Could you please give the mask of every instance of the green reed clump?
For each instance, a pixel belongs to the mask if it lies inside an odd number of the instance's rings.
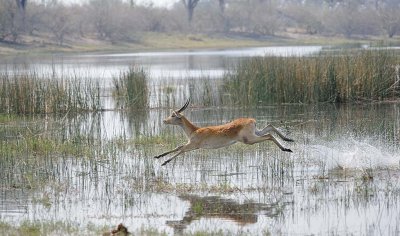
[[[148,79],[148,75],[143,68],[135,67],[130,67],[129,71],[121,73],[121,75],[113,80],[114,88],[113,94],[117,99],[120,104],[118,105],[122,105],[124,104],[132,108],[147,108],[149,102],[148,100],[149,92],[147,84]]]
[[[326,102],[351,102],[365,100],[398,99],[400,94],[399,68],[400,60],[395,51],[383,50],[363,50],[363,51],[321,54],[311,57],[274,57],[252,58],[242,63],[231,73],[224,75],[223,91],[229,95],[230,102],[240,105],[253,105],[273,103],[303,103]]]
[[[83,81],[78,78],[65,79],[61,78],[41,77],[35,73],[30,73],[19,75],[11,75],[3,72],[0,76],[0,113],[13,114],[40,114],[59,113],[89,111],[101,110],[100,99],[100,88],[99,84],[88,81]]]
[[[67,235],[74,235],[82,233],[78,227],[71,224],[72,223],[67,223],[63,221],[40,221],[42,222],[36,221],[25,220],[20,224],[10,224],[5,221],[0,221],[0,230],[2,233],[2,235],[16,235],[14,236],[21,235],[28,236],[51,235],[60,235],[58,234]]]
[[[102,163],[104,160],[109,161],[118,155],[119,149],[117,149],[116,141],[102,139],[102,133],[99,132],[101,115],[100,113],[84,113],[77,116],[64,116],[63,118],[54,120],[51,118],[41,119],[40,116],[25,116],[23,120],[11,121],[0,123],[0,184],[4,187],[37,189],[52,181],[59,179],[61,170],[59,165],[63,165],[68,160],[78,161],[83,163],[87,166],[93,167],[93,173],[98,168],[97,164]]]

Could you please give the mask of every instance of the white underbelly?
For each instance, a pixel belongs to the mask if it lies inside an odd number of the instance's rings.
[[[202,144],[201,148],[206,149],[214,149],[228,146],[233,144],[237,142],[236,140],[215,140],[211,141],[212,140],[208,141],[204,141]]]

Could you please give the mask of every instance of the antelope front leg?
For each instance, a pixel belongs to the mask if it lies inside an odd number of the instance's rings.
[[[176,148],[170,151],[168,151],[159,155],[154,157],[154,158],[158,158],[157,159],[161,157],[165,156],[169,154],[180,150],[184,145],[180,145],[182,146],[179,146]]]
[[[291,142],[295,142],[293,141],[295,140],[288,138],[282,134],[279,130],[274,127],[274,126],[270,124],[265,127],[265,128],[260,131],[256,131],[256,134],[259,136],[263,136],[272,131],[274,132],[285,141]]]
[[[164,162],[161,166],[164,166],[174,159],[174,158],[183,153],[185,152],[183,151],[179,151],[178,153],[173,156],[169,159]]]
[[[164,162],[162,165],[163,166],[167,164],[171,161],[176,157],[186,152],[198,149],[197,147],[193,147],[190,142],[188,144],[184,145],[181,146],[176,149],[180,148],[179,149],[179,152]],[[173,151],[169,152],[170,153]]]

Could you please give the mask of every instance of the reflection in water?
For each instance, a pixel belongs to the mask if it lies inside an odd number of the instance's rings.
[[[14,186],[10,186],[10,188],[1,190],[0,193],[0,202],[1,200],[0,209],[0,216],[2,212],[6,212],[8,217],[9,217],[13,220],[17,220],[20,215],[22,214],[26,214],[28,209],[27,210],[27,205],[28,205],[31,197],[28,191],[23,190],[18,188],[21,187],[14,184]]]
[[[133,109],[128,109],[130,110],[122,111],[120,113],[120,117],[122,118],[126,118],[128,122],[128,127],[127,131],[131,131],[131,134],[128,135],[128,137],[132,136],[135,137],[145,134],[146,131],[149,131],[148,127],[158,127],[161,125],[156,123],[155,124],[156,120],[149,119],[149,115],[150,113],[148,109],[143,109],[139,110]],[[149,133],[145,135],[150,135]]]
[[[131,235],[131,234],[125,226],[121,223],[117,226],[118,227],[110,232],[106,232],[101,235],[103,236],[126,236]]]
[[[202,197],[194,195],[182,195],[178,197],[185,201],[189,201],[190,205],[189,209],[186,212],[182,220],[176,221],[167,221],[166,224],[174,228],[174,234],[183,233],[183,230],[194,221],[203,217],[208,218],[221,218],[229,221],[233,221],[242,226],[249,224],[256,224],[258,215],[261,212],[269,217],[276,217],[280,212],[277,206],[251,202],[243,203],[242,204],[230,199],[226,199],[216,196],[210,196]]]

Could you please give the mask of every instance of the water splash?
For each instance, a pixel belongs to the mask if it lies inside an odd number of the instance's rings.
[[[373,168],[400,168],[400,154],[390,150],[386,147],[370,140],[357,140],[353,138],[349,138],[338,141],[327,142],[322,144],[306,146],[305,148],[307,157],[311,160],[325,164],[327,169],[342,168],[364,169]]]

